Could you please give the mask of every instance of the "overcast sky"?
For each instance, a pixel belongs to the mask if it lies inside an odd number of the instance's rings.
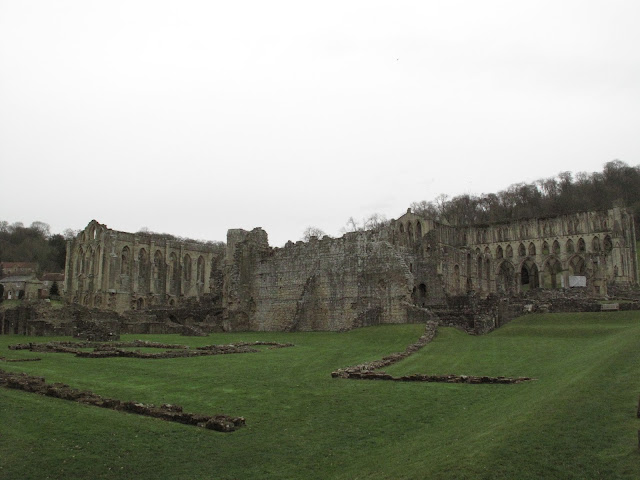
[[[640,164],[640,2],[636,1],[352,1],[178,1],[0,0],[0,220],[49,223],[54,232],[82,228],[93,218],[117,230],[136,231],[142,228],[200,239],[226,241],[226,229],[264,227],[273,246],[298,239],[309,224],[337,236],[349,217],[361,218],[376,212],[397,219],[413,201],[430,200],[441,194],[497,192],[517,182],[552,176],[562,171],[597,171],[614,158],[632,165]]]

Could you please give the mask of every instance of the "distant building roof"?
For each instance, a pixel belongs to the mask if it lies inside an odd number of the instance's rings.
[[[20,276],[11,276],[0,279],[0,283],[18,283],[22,282],[29,283],[41,283],[40,281],[33,276],[26,275],[22,275]]]

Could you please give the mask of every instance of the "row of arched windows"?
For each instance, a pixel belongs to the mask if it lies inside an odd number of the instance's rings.
[[[149,271],[149,258],[146,250],[143,248],[138,251],[138,276],[142,278],[146,278]],[[131,256],[129,247],[125,246],[121,253],[121,258],[120,271],[121,275],[131,275]],[[154,279],[158,279],[165,271],[164,257],[160,250],[155,251],[153,263],[153,269]],[[172,252],[169,257],[169,277],[171,281],[176,282],[179,278],[180,265],[176,253]],[[188,282],[192,280],[192,260],[190,254],[184,254],[182,266],[182,276],[184,281]],[[196,281],[204,284],[205,272],[205,259],[201,254],[197,261]]]
[[[416,219],[414,228],[414,222],[409,221],[405,225],[404,223],[400,223],[398,230],[401,236],[406,235],[409,241],[418,240],[422,239],[423,234],[423,230],[421,221]]]
[[[608,254],[612,251],[613,245],[611,237],[607,235],[602,243],[597,235],[591,240],[591,252],[596,253],[603,252]],[[579,238],[576,246],[571,238],[565,241],[564,252],[568,254],[576,253],[587,253],[587,246],[584,238]],[[546,241],[542,242],[541,251],[541,255],[548,255],[552,254],[557,255],[561,255],[561,243],[556,239],[551,245]],[[537,248],[535,242],[530,242],[526,248],[524,243],[519,243],[517,253],[519,257],[532,256],[537,256]],[[514,252],[512,246],[509,244],[504,248],[500,245],[496,246],[495,255],[495,259],[510,258],[514,258]],[[491,256],[490,248],[486,247],[484,251],[484,255]],[[476,248],[476,255],[481,252],[479,248]]]
[[[95,251],[92,247],[87,248],[86,253],[80,246],[76,260],[76,268],[75,270],[76,276],[83,275],[97,275],[99,271],[99,264],[101,256],[101,251],[99,246]]]

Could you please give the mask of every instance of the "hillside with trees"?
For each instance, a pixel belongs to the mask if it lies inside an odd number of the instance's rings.
[[[433,201],[414,202],[410,205],[415,213],[438,219],[443,222],[453,225],[479,225],[493,223],[509,222],[525,218],[554,216],[585,211],[608,209],[616,205],[629,207],[634,213],[637,229],[640,225],[640,165],[633,167],[619,160],[615,160],[605,164],[602,172],[587,173],[581,172],[574,175],[570,172],[563,172],[551,178],[541,179],[531,183],[520,183],[512,185],[505,190],[495,193],[475,195],[464,194],[450,198],[444,194],[440,195]]]
[[[64,272],[66,249],[66,240],[73,237],[76,233],[69,229],[65,230],[64,234],[51,234],[49,225],[43,222],[35,221],[27,228],[20,222],[10,224],[5,221],[0,221],[0,262],[30,262],[37,263],[39,272]]]

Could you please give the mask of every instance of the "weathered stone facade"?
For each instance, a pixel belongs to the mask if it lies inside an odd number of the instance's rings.
[[[111,230],[94,220],[67,245],[65,273],[65,290],[68,301],[90,307],[106,308],[120,312],[132,309],[140,309],[155,305],[177,305],[185,298],[198,298],[211,293],[213,283],[211,271],[217,260],[214,248],[209,245],[182,241],[139,233],[135,234]]]
[[[411,293],[412,279],[410,271],[389,242],[380,240],[379,235],[373,232],[354,232],[337,239],[326,237],[320,240],[313,237],[309,242],[288,243],[284,248],[272,248],[268,246],[267,235],[261,228],[249,232],[231,229],[228,234],[227,253],[224,276],[223,304],[225,315],[231,324],[257,330],[338,330],[381,323],[406,323],[406,305]]]
[[[507,295],[519,293],[538,287],[546,289],[566,288],[570,287],[570,277],[586,277],[586,288],[592,295],[605,295],[609,286],[630,286],[638,283],[635,230],[633,216],[620,207],[605,211],[584,213],[479,227],[457,228],[443,225],[408,212],[391,224],[392,243],[397,246],[410,264],[415,277],[416,291],[414,298],[416,303],[427,305],[438,304],[446,295],[457,295],[471,291],[481,295],[492,293]],[[434,273],[439,282],[433,282]]]
[[[439,318],[442,324],[455,324],[475,333],[491,330],[516,314],[502,299],[543,289],[559,289],[578,284],[582,293],[593,298],[639,284],[634,219],[624,208],[484,226],[454,227],[415,214],[410,211],[377,231],[352,232],[337,239],[312,237],[309,242],[289,242],[284,248],[270,248],[265,230],[228,230],[225,259],[206,245],[114,231],[94,221],[68,245],[66,272],[67,300],[84,305],[117,311],[179,307],[187,299],[214,298],[207,320],[223,330],[340,330],[383,323],[422,322]]]
[[[582,289],[594,296],[605,295],[609,286],[628,287],[638,284],[638,275],[633,217],[625,209],[616,208],[603,212],[592,212],[479,227],[452,227],[408,212],[379,231],[349,233],[338,239],[326,238],[288,244],[283,248],[269,248],[266,232],[260,229],[229,231],[224,275],[223,312],[228,322],[236,327],[259,330],[336,330],[380,323],[399,323],[428,320],[437,311],[442,319],[457,314],[456,299],[471,293],[474,298],[514,296],[537,288],[550,289],[568,288],[572,279],[582,279],[586,286]],[[480,316],[469,321],[460,316],[466,330],[477,331]],[[490,325],[482,326],[483,331],[498,326],[497,313]]]

